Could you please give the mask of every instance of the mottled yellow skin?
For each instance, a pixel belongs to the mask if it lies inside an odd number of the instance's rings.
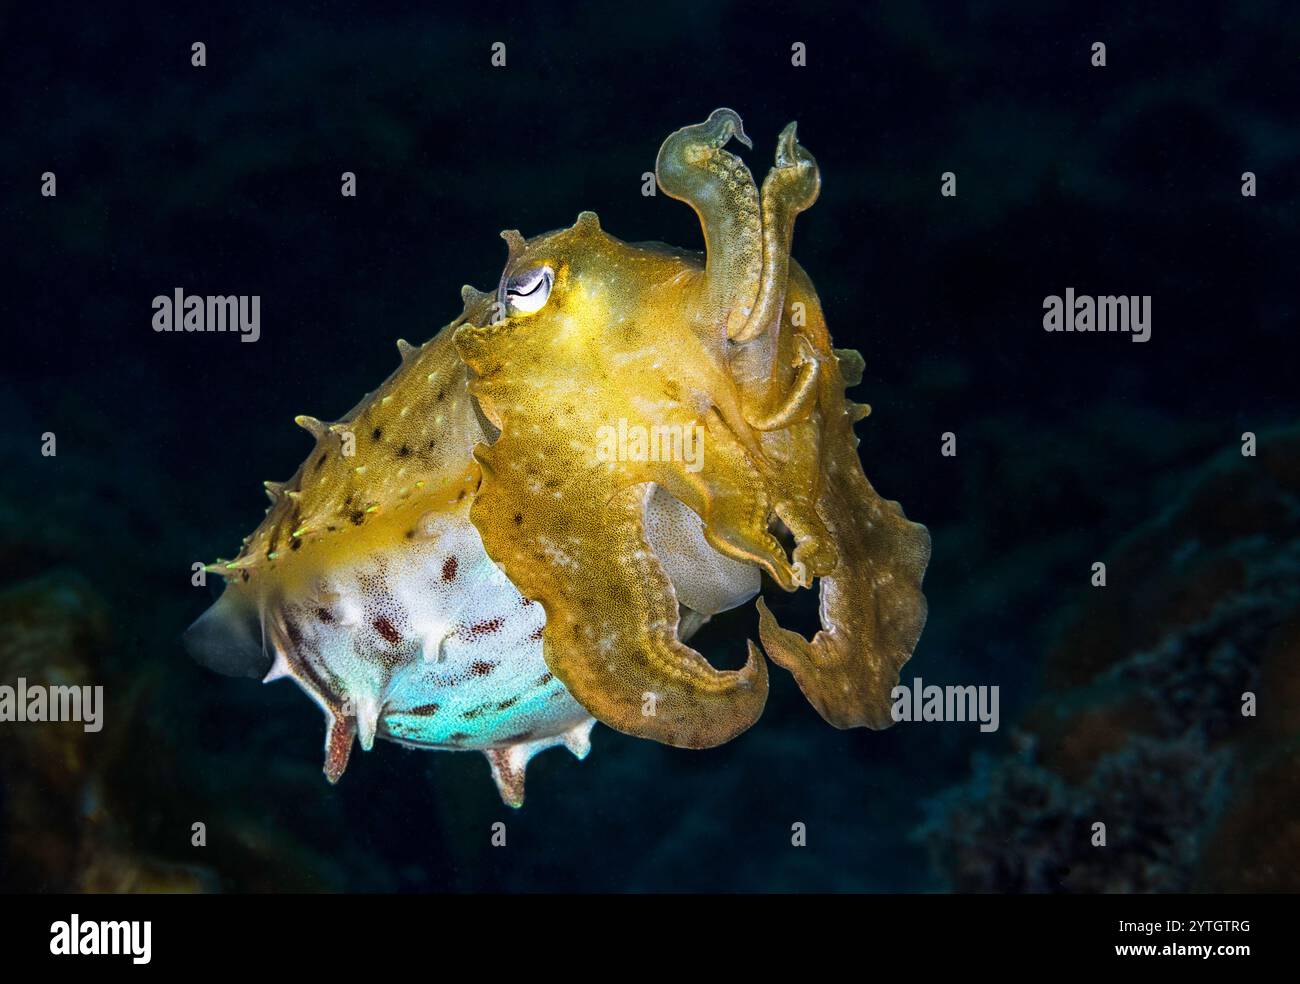
[[[402,363],[395,373],[340,421],[329,425],[301,415],[295,420],[316,437],[316,447],[286,483],[267,483],[273,505],[234,561],[218,563],[214,568],[253,593],[299,588],[319,571],[378,546],[402,540],[429,513],[467,515],[480,475],[470,451],[484,437],[466,388],[466,370],[454,347],[450,329],[418,348],[401,343]],[[490,305],[490,297],[468,291],[465,317],[485,317]]]
[[[661,189],[695,208],[706,236],[703,256],[656,244],[626,244],[603,232],[594,213],[583,212],[573,227],[527,240],[505,232],[510,254],[495,297],[466,288],[462,316],[419,349],[401,343],[402,366],[340,423],[298,418],[316,437],[316,447],[287,484],[269,487],[274,504],[235,560],[214,565],[262,619],[278,653],[296,650],[293,627],[274,623],[282,607],[299,613],[324,574],[381,557],[400,569],[403,546],[447,518],[472,523],[488,557],[482,563],[525,606],[540,603],[546,623],[537,629],[546,668],[568,692],[547,695],[534,688],[502,701],[561,699],[549,730],[499,740],[489,731],[483,746],[506,802],[522,803],[523,769],[534,750],[561,742],[584,755],[591,716],[618,730],[682,747],[708,747],[727,741],[754,724],[767,698],[766,656],[791,672],[812,704],[835,727],[888,727],[891,691],[925,624],[921,581],[929,556],[929,534],[875,492],[862,471],[852,426],[868,412],[843,394],[862,379],[858,353],[834,349],[814,287],[789,255],[795,217],[815,201],[821,184],[815,162],[787,127],[760,193],[744,163],[723,148],[733,137],[748,145],[737,114],[724,109],[666,139],[655,166]],[[708,615],[754,595],[733,588],[757,568],[787,592],[820,584],[822,629],[811,642],[782,628],[759,599],[761,649],[751,640],[743,669],[719,672],[683,641]],[[732,600],[700,613],[683,606],[647,531],[648,502],[665,492],[691,511],[672,531],[680,586],[681,558],[722,557],[721,589],[703,576],[704,592]],[[293,659],[288,670],[331,714],[326,772],[341,775],[359,716],[364,744],[410,717],[388,726],[384,704],[354,713],[334,687],[320,685]],[[604,456],[599,434],[619,423],[702,434],[702,455],[694,461]],[[352,688],[410,702],[411,691],[367,683],[370,665],[391,658],[372,634]],[[425,638],[421,661],[436,660],[436,640]],[[398,633],[377,617],[371,623],[398,643]]]

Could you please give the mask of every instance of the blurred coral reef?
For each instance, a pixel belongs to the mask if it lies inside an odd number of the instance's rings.
[[[1059,630],[1047,656],[1043,693],[1024,715],[1016,749],[1003,757],[978,756],[972,778],[935,798],[920,834],[952,888],[967,891],[1294,891],[1300,888],[1300,484],[1300,428],[1261,434],[1256,458],[1232,450],[1188,479],[1185,490],[1160,517],[1140,527],[1106,557],[1108,586],[1094,590]],[[1107,825],[1105,848],[1091,846],[1091,826],[1099,820]],[[1257,715],[1242,714],[1247,693],[1255,696]]]
[[[0,744],[0,771],[6,850],[0,858],[2,884],[9,891],[198,891],[214,880],[211,874],[198,868],[157,859],[130,847],[129,835],[103,801],[102,784],[116,747],[113,732],[87,732],[82,722],[7,723],[7,740]],[[101,658],[112,638],[107,606],[81,575],[60,571],[16,584],[0,594],[0,623],[6,627],[0,639],[0,679],[11,685],[21,677],[31,686],[102,686]],[[125,703],[119,700],[112,711],[101,705],[100,717],[122,711]]]

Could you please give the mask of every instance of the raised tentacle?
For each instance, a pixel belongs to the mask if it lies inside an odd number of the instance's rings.
[[[746,322],[759,287],[763,260],[762,231],[757,187],[747,166],[738,157],[722,149],[733,136],[746,147],[751,146],[738,113],[722,107],[712,112],[705,122],[680,129],[664,140],[656,160],[656,180],[665,194],[691,205],[701,220],[706,244],[704,298],[710,312],[731,338]]]
[[[774,166],[763,181],[761,211],[762,237],[762,263],[759,289],[748,318],[738,331],[729,334],[736,343],[748,342],[779,326],[787,287],[794,222],[799,213],[809,208],[817,199],[820,189],[820,174],[814,157],[796,141],[796,123],[790,122],[782,132],[778,140]]]

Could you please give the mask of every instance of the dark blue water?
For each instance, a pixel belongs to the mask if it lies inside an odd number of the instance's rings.
[[[0,753],[2,887],[32,889],[157,885],[246,890],[709,890],[1176,889],[1237,886],[1251,830],[1270,829],[1242,785],[1179,786],[1180,749],[1223,751],[1240,777],[1275,766],[1255,733],[1213,731],[1206,707],[1161,719],[1169,693],[1071,672],[1087,650],[1105,667],[1165,643],[1169,680],[1221,679],[1225,701],[1252,685],[1289,700],[1264,661],[1296,601],[1265,561],[1295,547],[1294,442],[1272,441],[1271,472],[1237,453],[1243,431],[1266,435],[1296,422],[1297,18],[1284,4],[1156,5],[1109,15],[933,3],[900,10],[663,2],[628,14],[545,5],[312,5],[300,11],[131,5],[110,16],[54,11],[0,13],[4,109],[0,185],[4,253],[0,608],[7,616],[6,680],[22,666],[77,665],[106,687],[109,727],[74,753],[35,736]],[[481,756],[411,752],[382,742],[331,789],[320,776],[321,714],[290,685],[222,679],[188,662],[177,638],[212,598],[190,584],[190,564],[233,552],[263,514],[262,480],[287,478],[310,446],[292,416],[339,417],[396,366],[395,338],[424,340],[459,312],[461,283],[493,289],[505,256],[498,230],[547,231],[592,208],[613,236],[703,248],[698,222],[685,205],[640,191],[662,138],[724,104],[742,113],[760,179],[780,128],[792,119],[823,170],[822,198],[797,223],[794,254],[817,286],[836,344],[864,353],[862,460],[875,487],[931,529],[930,622],[904,679],[1000,686],[1002,727],[901,725],[883,733],[830,729],[780,670],[760,724],[719,750],[683,752],[598,728],[586,762],[552,751],[531,763],[525,809],[502,807]],[[153,333],[150,301],[174,289],[262,296],[262,339]],[[1151,295],[1152,340],[1043,332],[1043,299],[1071,287],[1081,293]],[[1117,830],[1138,814],[1173,817],[1127,834],[1129,855],[1161,862],[1113,865],[1114,884],[1074,877],[1099,790],[1132,781],[1156,800],[1107,805]],[[1152,556],[1113,573],[1117,600],[1091,615],[1090,564],[1122,554],[1131,536],[1150,539]],[[698,646],[720,665],[736,665],[755,618],[737,612],[710,625]],[[1172,525],[1159,525],[1218,455],[1245,470]],[[773,601],[784,623],[811,629],[816,605],[809,594]],[[1040,750],[1024,786],[1007,779],[1027,743]],[[977,754],[1005,770],[968,785]],[[1220,678],[1208,668],[1228,650],[1247,653]],[[509,848],[491,847],[489,825],[508,821]],[[358,174],[357,198],[339,196],[343,170]],[[1235,622],[1214,605],[1224,599],[1252,613]],[[1107,67],[1089,65],[1092,42],[1107,43]],[[44,171],[57,173],[57,198],[39,195]],[[939,195],[942,172],[957,174],[957,197]],[[57,434],[58,457],[40,456],[42,433]],[[1025,805],[1049,786],[1065,805]],[[207,67],[190,66],[192,42],[207,44]],[[958,435],[957,457],[940,455],[942,433]],[[806,824],[808,847],[791,847],[792,824]],[[1242,197],[1242,172],[1257,175],[1258,195]],[[1034,881],[1016,865],[1046,855]],[[207,824],[207,847],[192,845],[193,823]],[[489,64],[496,41],[506,43],[506,67]],[[1161,630],[1138,638],[1147,611]]]

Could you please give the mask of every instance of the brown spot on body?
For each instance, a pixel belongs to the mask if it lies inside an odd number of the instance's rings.
[[[401,640],[401,635],[386,616],[380,616],[374,620],[372,624],[382,637],[392,645],[397,645]]]
[[[413,716],[431,716],[437,713],[440,709],[440,704],[436,703],[428,703],[410,709],[407,713]]]
[[[491,619],[475,623],[468,627],[467,632],[471,638],[475,638],[500,631],[504,624],[504,619],[498,616]]]
[[[402,444],[397,451],[397,455],[400,457],[406,457],[411,454],[411,450],[408,444]]]
[[[316,610],[316,615],[319,620],[324,623],[331,623],[334,621],[334,617],[328,609],[321,607]]]
[[[466,732],[455,732],[448,736],[448,741],[455,744],[459,744],[470,739],[472,735]]]
[[[351,513],[349,518],[354,525],[361,525],[365,519],[365,513],[361,510],[356,510]]]
[[[529,638],[534,641],[542,641],[544,634],[544,626],[539,626],[530,633]],[[546,677],[550,677],[548,673]]]
[[[382,438],[382,428],[376,426],[373,430],[371,435],[373,439],[377,441]]]
[[[513,520],[516,525],[522,525],[523,521],[523,517],[521,513],[514,513]]]
[[[497,664],[490,662],[480,660],[472,663],[469,668],[470,675],[477,677],[482,677],[487,675],[495,669]]]
[[[444,582],[449,582],[455,579],[458,569],[458,562],[457,558],[453,556],[449,556],[443,561],[441,572],[441,577]]]
[[[497,709],[504,711],[515,705],[521,699],[517,696],[515,696],[502,701],[497,704]]]

